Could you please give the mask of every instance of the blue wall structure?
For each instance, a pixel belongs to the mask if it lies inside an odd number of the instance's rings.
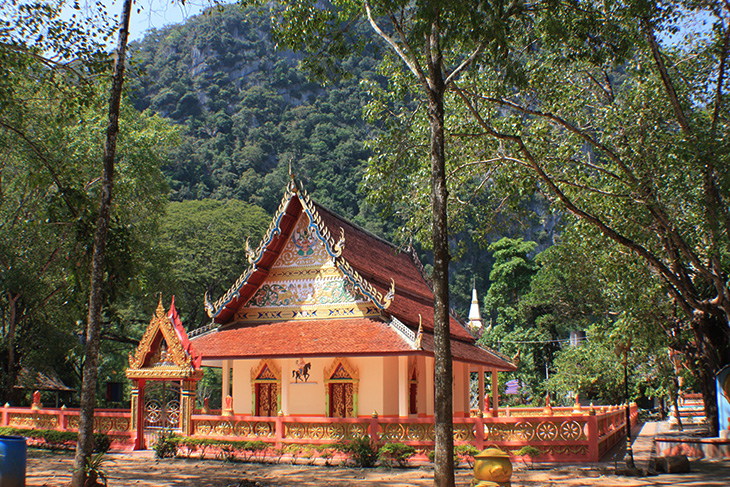
[[[730,365],[726,365],[716,376],[717,396],[719,420],[719,430],[724,431],[730,430]]]

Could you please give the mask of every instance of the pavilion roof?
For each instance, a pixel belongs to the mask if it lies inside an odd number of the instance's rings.
[[[54,370],[36,371],[23,367],[18,374],[15,388],[19,389],[42,390],[47,391],[70,392],[75,391],[75,389],[68,387],[57,375]]]

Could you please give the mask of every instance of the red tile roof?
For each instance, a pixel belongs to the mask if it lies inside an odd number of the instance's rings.
[[[347,319],[313,320],[296,320],[261,324],[237,323],[207,334],[195,337],[191,340],[196,350],[202,350],[205,359],[224,359],[244,357],[291,357],[325,355],[372,355],[412,353],[414,349],[394,330],[384,322],[367,318],[351,318]]]
[[[415,349],[387,324],[381,321],[367,318],[355,318],[339,320],[288,321],[259,324],[237,323],[201,336],[194,337],[191,341],[196,349],[203,350],[206,359],[222,360],[244,357],[251,358],[329,356],[371,356],[413,354],[433,355],[434,339],[432,334],[424,333],[422,337],[422,349]],[[452,339],[452,359],[501,370],[515,370],[514,366],[496,354],[472,344]]]
[[[506,359],[494,352],[474,344],[452,339],[451,342],[451,351],[453,359],[473,364],[482,365],[488,368],[494,368],[498,370],[506,370],[511,371],[516,370],[516,367]],[[434,339],[433,335],[424,333],[422,340],[422,346],[423,350],[428,351],[432,355],[434,351]]]
[[[344,229],[346,240],[342,256],[359,274],[384,294],[389,290],[392,278],[395,283],[395,296],[386,312],[396,317],[415,331],[419,325],[419,316],[425,331],[433,331],[433,291],[421,273],[412,255],[354,225],[325,208],[315,203],[316,208],[323,221],[333,233],[341,227]],[[451,316],[450,329],[452,337],[471,342],[475,341],[472,335]]]

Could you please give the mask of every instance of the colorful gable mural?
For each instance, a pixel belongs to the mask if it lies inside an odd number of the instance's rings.
[[[379,314],[379,310],[335,264],[333,256],[329,254],[323,243],[316,235],[317,230],[307,214],[303,212],[276,263],[269,272],[267,280],[235,315],[235,320],[261,321],[300,319],[323,319],[347,316],[374,316]]]

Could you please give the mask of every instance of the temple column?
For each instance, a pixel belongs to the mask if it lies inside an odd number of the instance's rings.
[[[468,417],[468,394],[466,386],[465,373],[465,364],[461,362],[453,361],[453,413],[454,417]]]
[[[231,360],[223,360],[222,369],[222,388],[221,392],[222,394],[221,401],[222,409],[225,409],[226,401],[227,396],[231,395],[230,385],[231,365]]]
[[[425,363],[426,367],[425,374],[425,381],[426,403],[427,407],[426,412],[428,416],[434,416],[435,406],[435,383],[434,358],[426,357]]]
[[[142,450],[146,449],[144,438],[144,426],[145,422],[144,413],[144,392],[146,380],[142,379],[135,379],[133,382],[133,387],[131,393],[131,420],[132,422],[131,429],[137,432],[136,433],[134,448],[136,450]]]
[[[197,382],[196,380],[182,380],[182,391],[181,412],[180,423],[181,431],[184,436],[193,435],[193,430],[192,417],[195,406]]]
[[[409,389],[408,364],[408,356],[398,356],[398,409],[399,417],[404,418],[408,417],[409,413],[409,399],[408,395]]]
[[[283,360],[282,367],[281,394],[281,401],[280,408],[284,416],[287,416],[289,413],[289,389],[291,373],[290,372],[292,369],[291,364],[291,360]]]
[[[498,417],[499,398],[498,381],[498,372],[495,368],[491,370],[492,380],[492,417]]]
[[[417,358],[418,381],[417,383],[418,417],[423,417],[427,416],[427,402],[426,395],[427,397],[426,389],[427,389],[425,376],[426,374],[426,364],[427,358],[419,355]]]
[[[477,366],[478,380],[478,408],[479,412],[483,413],[485,408],[485,385],[484,366]]]

